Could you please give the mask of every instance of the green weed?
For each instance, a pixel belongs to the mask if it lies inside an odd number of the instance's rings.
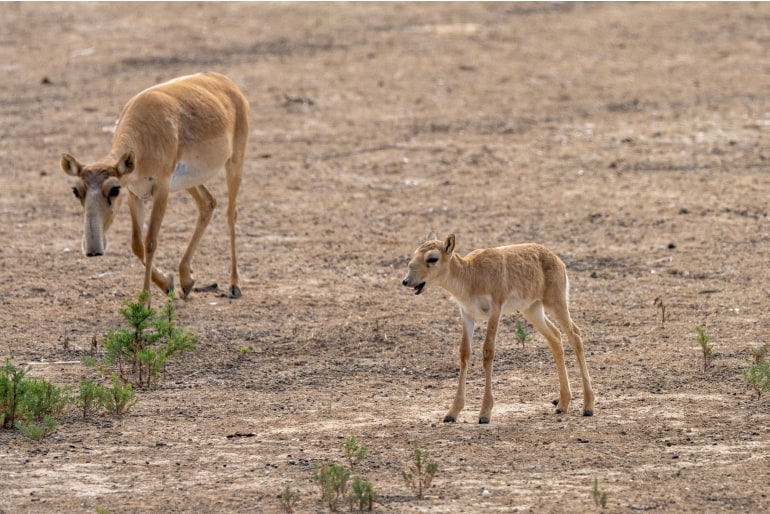
[[[438,463],[431,461],[429,453],[420,450],[417,440],[413,440],[413,451],[414,463],[410,465],[409,471],[402,472],[402,477],[406,484],[411,487],[413,491],[417,493],[418,499],[423,499],[424,491],[428,489],[439,468]]]
[[[700,326],[696,326],[695,328],[698,335],[697,338],[698,342],[701,347],[703,356],[704,371],[705,371],[712,366],[714,357],[713,348],[710,342],[710,337],[706,334],[704,329]]]

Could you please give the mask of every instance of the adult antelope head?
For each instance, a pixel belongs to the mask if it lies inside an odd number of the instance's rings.
[[[82,251],[87,257],[100,256],[106,252],[107,246],[107,231],[113,222],[122,202],[123,196],[121,192],[122,187],[121,180],[134,169],[134,158],[132,153],[127,153],[113,163],[101,163],[85,166],[74,157],[68,154],[64,154],[61,159],[61,166],[65,173],[77,179],[77,183],[72,188],[74,194],[84,208],[84,229],[82,243]]]

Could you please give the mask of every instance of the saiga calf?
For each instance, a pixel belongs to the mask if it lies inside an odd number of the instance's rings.
[[[226,173],[228,194],[227,218],[229,231],[231,260],[229,298],[241,297],[235,245],[236,201],[242,178],[245,150],[249,128],[249,104],[237,86],[225,76],[215,73],[204,73],[175,79],[142,91],[126,104],[117,123],[110,152],[106,157],[94,163],[85,165],[69,154],[62,154],[61,166],[65,173],[79,180],[72,190],[84,208],[83,253],[87,256],[103,256],[107,245],[106,234],[119,208],[126,186],[132,226],[132,250],[145,267],[143,290],[149,291],[151,280],[166,293],[174,289],[173,274],[166,275],[154,266],[153,260],[157,247],[160,229],[167,205],[169,193],[184,189],[193,197],[199,213],[190,241],[178,267],[184,298],[188,295],[194,284],[191,267],[191,259],[217,203],[203,183],[224,167]],[[144,201],[152,199],[152,208],[146,234],[143,239]]]
[[[424,243],[415,251],[402,285],[413,288],[414,294],[420,295],[428,285],[437,285],[448,291],[459,304],[462,321],[462,338],[460,346],[460,368],[458,389],[453,403],[443,422],[455,422],[464,405],[467,368],[471,353],[470,340],[473,334],[475,318],[489,319],[483,349],[483,365],[485,372],[485,388],[478,423],[489,423],[493,406],[492,383],[492,370],[495,340],[501,314],[519,310],[547,341],[555,360],[560,388],[560,397],[556,406],[556,413],[566,412],[572,398],[560,332],[546,317],[546,311],[555,319],[565,333],[578,361],[583,385],[583,416],[593,416],[594,396],[586,363],[580,331],[571,318],[568,308],[569,284],[564,264],[552,251],[538,244],[523,244],[476,250],[464,257],[454,254],[455,236],[451,234],[445,241],[431,240]]]

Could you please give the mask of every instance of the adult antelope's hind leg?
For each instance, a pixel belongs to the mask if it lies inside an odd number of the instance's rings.
[[[564,359],[564,350],[559,330],[546,318],[542,303],[537,302],[522,313],[527,320],[543,335],[547,342],[554,359],[557,371],[560,389],[560,397],[556,407],[556,414],[567,412],[572,397],[567,370]]]
[[[483,346],[483,365],[485,372],[485,386],[483,399],[479,417],[479,424],[486,424],[490,423],[491,413],[494,403],[492,391],[492,383],[493,363],[495,348],[495,341],[501,312],[499,307],[494,307],[489,317],[485,339]]]
[[[141,262],[145,265],[145,248],[143,238],[144,210],[144,202],[132,193],[129,193],[129,199],[128,201],[132,228],[131,243],[132,251]],[[157,286],[167,294],[174,290],[173,273],[165,274],[152,265],[151,279]]]
[[[459,349],[460,368],[458,386],[454,400],[448,412],[444,418],[444,422],[452,423],[457,420],[460,412],[464,406],[467,370],[471,354],[470,340],[473,334],[474,324],[473,318],[461,309],[462,323],[462,337]]]
[[[228,293],[229,298],[240,298],[241,294],[237,261],[235,238],[235,227],[238,215],[237,206],[237,197],[242,179],[243,165],[243,148],[238,155],[234,155],[226,164],[226,168],[228,195],[227,217],[229,233],[231,265],[230,276],[230,287]]]
[[[180,262],[179,267],[180,280],[183,293],[183,298],[186,298],[192,289],[195,281],[192,276],[191,263],[192,257],[199,244],[201,238],[212,217],[215,208],[217,204],[216,200],[204,185],[200,185],[187,189],[187,192],[194,198],[198,211],[198,215],[193,233],[191,237],[186,250]]]

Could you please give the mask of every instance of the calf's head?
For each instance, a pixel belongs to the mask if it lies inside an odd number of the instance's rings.
[[[448,273],[448,268],[455,246],[455,237],[452,233],[445,241],[435,240],[426,241],[417,249],[408,265],[408,271],[401,284],[411,288],[415,295],[421,294],[429,283],[443,281]]]
[[[63,154],[61,160],[61,167],[66,174],[78,179],[73,188],[74,196],[79,199],[84,209],[84,231],[82,245],[82,251],[87,256],[100,256],[105,253],[107,245],[106,232],[112,223],[119,209],[122,198],[121,189],[121,179],[126,175],[132,172],[134,168],[134,155],[130,152],[122,156],[116,163],[106,163],[102,162],[90,165],[83,165],[75,158],[68,154]]]

